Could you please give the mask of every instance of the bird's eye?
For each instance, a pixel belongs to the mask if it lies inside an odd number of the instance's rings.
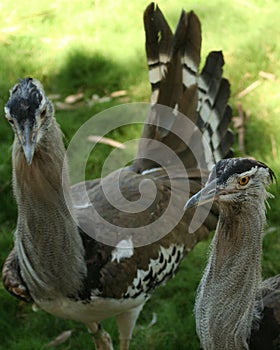
[[[14,120],[12,119],[8,119],[9,123],[12,125],[14,125]]]
[[[46,115],[46,109],[44,109],[41,113],[41,118],[43,119]]]
[[[240,178],[239,179],[238,181],[239,185],[243,186],[247,185],[250,179],[249,176],[245,176]]]

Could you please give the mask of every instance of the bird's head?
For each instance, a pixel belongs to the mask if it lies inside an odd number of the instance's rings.
[[[189,199],[185,206],[185,209],[191,208],[208,202],[217,201],[221,203],[235,204],[233,203],[241,204],[245,201],[251,201],[257,198],[261,198],[265,200],[267,195],[266,188],[273,180],[275,176],[272,170],[268,166],[261,162],[248,158],[232,158],[221,160],[214,166],[209,176],[207,183],[203,189]]]
[[[5,115],[13,129],[20,143],[24,153],[27,163],[31,165],[36,146],[40,141],[51,122],[54,113],[54,109],[52,103],[47,97],[41,84],[38,80],[30,78],[23,79],[10,90],[10,97],[5,107]]]

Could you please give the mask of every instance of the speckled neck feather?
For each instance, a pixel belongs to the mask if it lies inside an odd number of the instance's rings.
[[[81,287],[85,269],[83,245],[73,218],[66,205],[66,201],[71,201],[68,174],[63,173],[66,190],[63,194],[62,183],[62,171],[65,152],[62,140],[61,131],[53,117],[41,142],[37,145],[32,164],[28,166],[17,137],[15,137],[13,148],[13,187],[18,206],[18,220],[16,234],[16,247],[22,275],[35,301],[41,298],[52,299],[59,295],[68,296],[76,296]]]
[[[211,247],[210,257],[198,290],[195,308],[195,313],[197,324],[197,332],[200,338],[203,349],[212,350],[235,350],[248,349],[247,341],[250,335],[253,319],[258,316],[254,314],[255,302],[260,295],[261,272],[262,242],[263,229],[265,222],[265,212],[264,197],[256,203],[242,204],[239,206],[221,205],[218,226]]]

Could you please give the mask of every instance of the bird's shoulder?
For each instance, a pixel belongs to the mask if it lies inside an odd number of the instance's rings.
[[[170,180],[162,168],[148,174],[138,174],[128,167],[116,171],[101,179],[83,182],[72,186],[72,196],[77,219],[82,227],[91,227],[94,231],[93,235],[97,235],[102,232],[106,233],[106,223],[110,223],[110,225],[127,228],[142,227],[154,221],[154,217],[159,217],[168,205],[171,192]],[[101,218],[105,220],[97,220]],[[175,196],[180,196],[174,193]]]
[[[100,180],[89,181],[75,185],[72,189],[73,198],[85,250],[88,272],[85,284],[83,298],[89,298],[94,294],[105,297],[120,298],[136,297],[142,293],[149,295],[155,287],[171,277],[176,271],[184,253],[184,242],[176,236],[176,229],[151,243],[145,244],[145,237],[152,236],[154,228],[150,225],[163,215],[168,205],[171,194],[170,180],[163,169],[155,169],[143,174],[136,173],[128,167],[117,171]],[[162,216],[161,228],[164,228],[172,215]],[[106,244],[108,237],[112,237],[112,244]],[[175,195],[179,202],[180,196],[180,190]],[[86,189],[88,193],[81,194]],[[137,238],[135,232],[140,232]]]

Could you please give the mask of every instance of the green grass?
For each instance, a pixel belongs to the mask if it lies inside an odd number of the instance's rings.
[[[16,83],[18,78],[30,75],[41,80],[49,94],[61,94],[61,101],[69,94],[84,92],[86,103],[93,94],[108,96],[111,92],[122,89],[127,90],[126,102],[141,102],[149,100],[150,90],[147,77],[142,16],[148,1],[115,1],[111,0],[81,1],[6,1],[1,2],[0,21],[0,111],[7,100],[9,89]],[[246,127],[246,153],[268,163],[279,177],[280,169],[279,156],[280,148],[279,98],[280,94],[280,44],[278,39],[280,35],[279,21],[280,11],[278,0],[235,0],[226,2],[221,0],[174,1],[164,0],[158,2],[173,29],[182,8],[195,10],[202,22],[203,38],[202,62],[210,50],[223,50],[226,62],[225,75],[230,79],[232,94],[231,103],[236,116],[238,103],[242,103],[243,109],[249,118]],[[158,289],[141,314],[135,330],[132,349],[166,350],[181,349],[199,350],[192,311],[195,293],[207,256],[209,240],[199,244],[184,261],[177,276],[164,287]],[[84,326],[73,322],[58,319],[40,311],[34,313],[29,305],[19,302],[8,294],[0,284],[0,350],[33,350],[44,349],[46,344],[65,330],[73,329],[73,335],[56,349],[92,349],[91,339]],[[1,151],[0,156],[0,264],[2,264],[13,244],[12,232],[16,223],[16,207],[11,190],[11,147],[13,136],[8,123],[1,117],[0,124]],[[279,226],[280,197],[276,186],[271,186],[276,199],[270,200],[271,208],[268,212],[268,226],[273,230],[264,238],[263,275],[267,277],[280,272],[279,253],[280,249]],[[65,135],[65,144],[69,142],[74,133],[89,117],[124,101],[115,99],[110,102],[84,106],[72,111],[57,110],[57,118]],[[98,177],[104,160],[111,150],[109,146],[99,145],[94,155],[94,162],[87,169],[87,177]],[[122,141],[141,135],[139,127],[130,127],[110,133],[114,139]],[[238,94],[257,79],[261,85],[242,98],[237,98]],[[103,323],[116,342],[117,334],[115,321],[109,320]],[[275,80],[264,79],[258,74],[261,70],[275,75]],[[154,311],[157,315],[157,323],[149,327]],[[240,154],[236,143],[236,152]]]

